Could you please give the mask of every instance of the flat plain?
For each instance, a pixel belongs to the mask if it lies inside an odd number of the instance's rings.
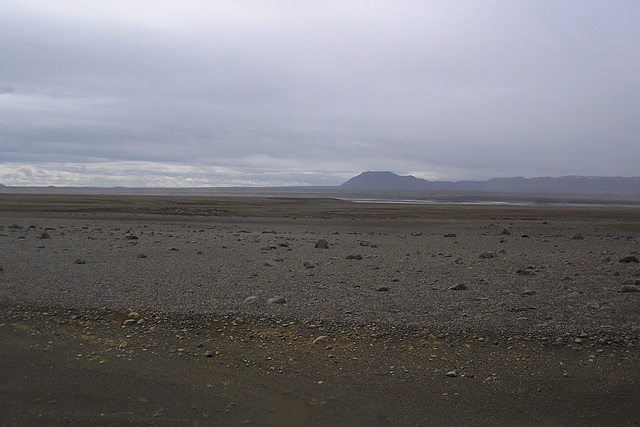
[[[458,425],[469,422],[486,425],[637,425],[640,421],[640,306],[638,250],[640,219],[639,207],[435,204],[425,205],[357,203],[327,198],[1,194],[0,199],[0,353],[3,366],[0,391],[2,425],[54,424],[331,425]]]

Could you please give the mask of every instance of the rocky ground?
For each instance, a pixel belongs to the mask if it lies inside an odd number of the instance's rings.
[[[0,393],[5,408],[2,424],[114,423],[299,425],[458,424],[465,422],[511,425],[569,424],[596,425],[612,422],[630,426],[638,423],[640,319],[637,257],[640,217],[627,209],[609,210],[601,216],[550,208],[519,214],[506,207],[500,211],[468,207],[469,216],[430,214],[427,209],[407,216],[346,218],[342,215],[280,217],[66,212],[0,211],[0,335],[4,370]]]

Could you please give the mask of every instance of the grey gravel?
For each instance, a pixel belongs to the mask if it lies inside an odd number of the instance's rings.
[[[0,303],[6,305],[124,309],[135,306],[137,312],[180,313],[245,313],[255,316],[277,316],[285,319],[384,325],[418,328],[436,335],[450,336],[465,332],[558,338],[587,330],[592,335],[637,340],[640,330],[640,312],[633,291],[617,292],[632,272],[619,263],[602,264],[602,258],[620,259],[622,253],[633,255],[640,241],[636,233],[621,229],[620,222],[600,223],[573,221],[495,219],[491,220],[402,221],[386,220],[347,221],[341,220],[106,215],[32,214],[16,214],[0,211],[0,225],[5,227],[0,239],[0,262],[5,269],[0,276]],[[315,249],[318,235],[332,236],[331,251]],[[497,244],[506,251],[492,259],[478,259],[480,252],[497,252]],[[265,302],[281,295],[286,303],[244,303],[250,296]],[[53,238],[43,242],[37,239],[44,228],[55,228]],[[586,244],[566,237],[581,232],[597,245]],[[530,239],[500,237],[507,226],[513,235],[529,234]],[[465,284],[466,291],[443,292],[453,284]],[[519,292],[535,287],[536,297],[523,297]],[[344,259],[359,250],[360,262]],[[10,228],[11,224],[33,224],[34,228]],[[73,266],[75,259],[87,260],[86,266]],[[443,237],[456,229],[456,240]],[[387,287],[392,282],[392,291],[371,291]],[[137,258],[142,252],[149,257],[143,260]]]

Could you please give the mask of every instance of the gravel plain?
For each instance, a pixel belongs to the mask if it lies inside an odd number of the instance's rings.
[[[9,424],[32,422],[40,413],[50,423],[126,422],[282,425],[422,425],[429,415],[439,425],[457,425],[461,422],[501,425],[598,425],[617,413],[619,425],[637,425],[640,324],[638,253],[640,224],[637,208],[594,209],[589,207],[528,209],[463,206],[452,210],[424,207],[406,207],[364,215],[365,207],[354,208],[353,216],[341,214],[293,212],[286,215],[221,214],[219,210],[188,209],[135,212],[53,209],[0,211],[0,296],[3,361],[16,375],[1,384],[6,406],[12,408],[4,420]],[[78,385],[95,372],[82,370],[89,362],[102,379],[98,387],[56,393],[38,381],[20,380],[22,371],[52,365],[47,375],[63,375],[56,381]],[[106,372],[136,375],[151,366],[154,373],[139,378],[150,391],[142,397],[134,384],[125,387]],[[164,399],[168,378],[173,386],[190,385],[175,402]],[[129,398],[155,403],[156,410],[129,408]],[[201,391],[213,388],[218,392],[209,409]],[[198,382],[214,371],[221,382]],[[72,406],[79,395],[87,400],[83,410]],[[98,396],[107,408],[93,407]],[[43,409],[32,402],[52,402]],[[40,397],[46,390],[56,398]],[[64,367],[74,363],[71,375]]]

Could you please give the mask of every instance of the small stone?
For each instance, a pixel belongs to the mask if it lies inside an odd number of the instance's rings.
[[[323,239],[321,239],[317,241],[315,245],[315,248],[322,249],[328,249],[329,247],[329,245],[327,241]]]
[[[583,341],[583,339],[581,338],[577,338],[573,341],[577,344],[581,344]]]
[[[247,305],[256,304],[259,302],[259,297],[257,296],[249,296],[243,301],[243,305]]]
[[[633,277],[640,277],[640,268],[638,268],[630,275]]]
[[[128,314],[128,318],[131,319],[138,319],[140,318],[140,314],[138,312],[132,311]]]
[[[640,287],[639,287],[636,285],[624,285],[617,291],[623,293],[640,292]]]
[[[286,299],[284,297],[280,296],[275,296],[273,297],[268,299],[267,302],[269,304],[284,304],[286,303]]]
[[[137,258],[143,259],[147,258],[147,255],[142,253],[141,253],[137,255]]]
[[[136,320],[134,319],[127,319],[123,321],[123,325],[127,326],[136,323]]]
[[[587,302],[586,308],[591,309],[600,309],[601,306],[599,302],[589,302],[588,304]]]
[[[629,263],[633,262],[637,263],[640,262],[638,258],[634,255],[628,255],[621,258],[620,258],[619,262],[622,263]]]
[[[525,276],[526,275],[531,275],[535,274],[531,271],[526,269],[517,269],[515,273],[519,275]]]
[[[81,264],[86,264],[86,261],[82,259],[77,259],[73,262],[76,264],[83,265]]]
[[[454,238],[458,236],[454,233],[447,233],[449,234],[445,234],[444,237],[450,238]]]
[[[493,252],[487,251],[488,252],[484,252],[479,255],[479,258],[484,259],[490,259],[495,257],[495,255]]]
[[[126,235],[125,239],[130,240],[138,240],[139,238],[135,235],[132,234],[127,236]]]
[[[511,235],[511,232],[506,228],[504,228],[501,233],[503,235]]]
[[[537,294],[536,293],[536,291],[531,289],[528,289],[523,291],[519,294],[526,296],[529,296]]]
[[[321,335],[323,336],[319,336],[312,341],[312,344],[322,343],[323,342],[327,342],[329,339],[329,337],[325,335]]]
[[[361,255],[359,254],[351,254],[346,257],[347,260],[361,260],[363,259]]]
[[[376,292],[388,292],[390,288],[383,286],[378,288],[377,287]]]
[[[584,238],[582,234],[575,234],[570,237],[573,240],[583,240]]]
[[[42,239],[50,239],[50,235],[46,232],[43,232],[40,237]]]
[[[214,357],[216,354],[217,353],[211,350],[206,350],[204,354],[205,357],[210,358]]]
[[[444,374],[448,377],[457,377],[458,375],[457,371],[456,370],[452,370],[445,373],[447,374]]]
[[[464,284],[456,284],[458,285],[454,285],[448,288],[448,290],[458,291],[461,290],[467,290],[467,286]]]

